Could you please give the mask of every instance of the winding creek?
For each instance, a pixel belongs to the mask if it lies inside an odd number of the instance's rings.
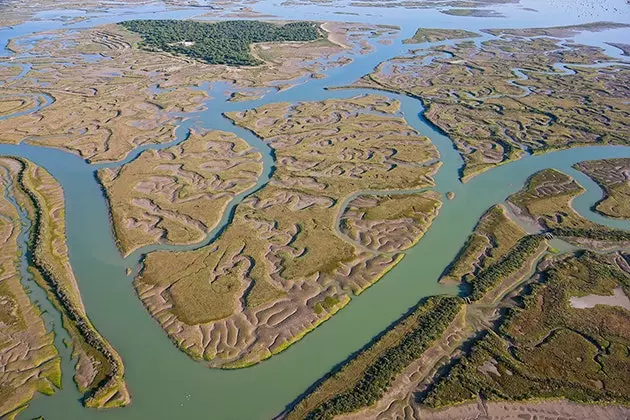
[[[464,185],[458,180],[458,170],[463,164],[451,141],[423,118],[423,106],[419,100],[403,95],[365,89],[328,90],[327,87],[348,85],[383,61],[406,53],[409,48],[425,48],[436,44],[403,45],[401,40],[407,38],[423,23],[430,27],[465,27],[472,30],[490,27],[553,25],[576,23],[576,17],[566,16],[567,22],[552,21],[541,15],[535,24],[514,18],[500,20],[452,17],[428,11],[414,18],[387,10],[391,20],[379,23],[398,24],[403,29],[392,45],[374,44],[375,51],[367,55],[352,54],[353,62],[346,66],[328,70],[326,79],[310,79],[290,89],[266,94],[263,98],[242,102],[228,102],[224,92],[234,88],[223,83],[207,86],[210,97],[205,110],[185,115],[172,143],[139,147],[122,162],[91,165],[74,155],[59,150],[27,145],[0,145],[0,154],[24,157],[47,169],[65,189],[68,243],[71,261],[90,318],[103,335],[107,337],[124,359],[127,379],[133,401],[128,408],[105,411],[84,409],[79,402],[80,395],[72,383],[73,361],[61,341],[64,335],[59,315],[36,289],[32,295],[47,311],[46,320],[57,333],[56,342],[63,358],[64,388],[51,398],[38,396],[23,415],[23,419],[44,415],[47,420],[107,418],[125,419],[154,418],[270,419],[334,366],[359,349],[423,297],[443,293],[457,293],[456,289],[437,284],[436,279],[456,255],[484,211],[520,189],[529,175],[544,168],[556,168],[574,177],[587,191],[572,203],[579,213],[595,222],[618,228],[630,229],[630,222],[605,218],[590,209],[603,193],[590,178],[571,168],[572,164],[585,160],[630,156],[630,146],[594,146],[525,157],[478,175]],[[367,93],[377,93],[400,101],[402,113],[411,126],[431,139],[439,151],[443,165],[435,177],[435,190],[444,193],[451,190],[457,195],[453,201],[445,200],[438,216],[424,237],[388,275],[351,302],[347,307],[289,349],[254,367],[232,371],[207,369],[178,350],[150,317],[135,293],[131,281],[143,255],[157,249],[180,250],[197,248],[213,241],[230,220],[235,206],[247,195],[266,184],[274,169],[273,152],[261,139],[223,117],[223,112],[244,110],[275,102],[313,101],[354,96]],[[188,246],[155,245],[143,248],[123,259],[117,250],[110,225],[106,201],[95,176],[95,169],[120,165],[132,160],[145,150],[166,148],[185,140],[193,127],[231,131],[263,153],[264,171],[256,185],[233,200],[218,226],[202,243]],[[181,18],[199,14],[198,10],[167,10],[144,6],[140,8],[94,15],[72,27],[83,27],[133,18]],[[19,36],[60,27],[60,22],[28,22],[9,31],[0,29],[0,42]],[[266,5],[259,10],[286,18],[304,15],[315,6],[290,9]],[[323,14],[320,9],[312,18],[327,20],[373,20],[364,9],[359,16]],[[21,241],[24,249],[30,222],[24,219]],[[32,112],[52,102],[51,98],[38,101]],[[603,45],[601,36],[593,36],[589,41],[595,45]],[[27,65],[18,77],[28,77]],[[606,47],[619,60],[619,52]],[[517,79],[527,76],[516,70]],[[126,274],[126,268],[133,268],[131,276]],[[27,286],[35,289],[26,275]]]

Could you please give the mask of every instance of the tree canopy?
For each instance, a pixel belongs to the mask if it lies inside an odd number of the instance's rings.
[[[210,64],[224,64],[238,66],[261,64],[258,60],[250,54],[250,44],[260,42],[312,41],[322,37],[321,32],[316,24],[312,22],[295,22],[281,25],[265,22],[244,20],[226,21],[211,23],[192,21],[164,20],[133,20],[122,22],[122,26],[131,31],[138,33],[142,38],[141,48],[180,54],[203,61]]]

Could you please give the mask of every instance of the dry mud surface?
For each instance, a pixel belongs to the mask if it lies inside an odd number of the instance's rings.
[[[368,195],[361,195],[349,202],[341,218],[341,231],[354,241],[362,246],[372,250],[383,252],[394,252],[409,249],[419,241],[436,216],[441,205],[439,192],[429,191],[424,193],[412,195],[390,195],[386,196]]]
[[[491,402],[465,405],[435,412],[421,411],[413,414],[409,419],[444,420],[562,420],[566,419],[577,420],[618,420],[630,418],[630,409],[624,407],[587,405],[564,401],[544,401],[528,403]]]
[[[606,160],[581,162],[574,167],[585,173],[599,184],[604,191],[605,195],[603,199],[595,204],[595,210],[609,217],[630,219],[630,159],[610,159]]]
[[[431,193],[415,199],[407,195],[409,216],[396,219],[380,216],[377,207],[371,210],[374,223],[383,226],[373,246],[358,243],[339,233],[339,219],[346,210],[345,199],[364,190],[416,190],[433,185],[431,176],[438,169],[437,151],[427,138],[420,136],[396,115],[398,103],[379,96],[363,96],[350,99],[292,104],[280,103],[228,115],[234,122],[255,132],[273,149],[276,161],[275,170],[269,183],[239,204],[231,222],[216,240],[201,249],[184,252],[154,252],[146,257],[143,270],[135,282],[140,298],[178,346],[196,358],[210,360],[212,365],[237,367],[257,362],[285,348],[347,304],[351,295],[359,293],[378,279],[402,258],[402,253],[430,222],[439,203]],[[413,227],[408,240],[383,240],[401,223]],[[377,203],[392,199],[378,198]],[[386,254],[378,249],[386,246]]]
[[[123,378],[124,370],[121,358],[112,347],[98,332],[88,319],[69,260],[65,234],[65,214],[63,190],[53,177],[42,168],[24,160],[4,158],[2,162],[12,171],[13,192],[16,202],[27,212],[29,219],[33,221],[33,232],[29,247],[32,256],[29,260],[29,268],[35,280],[46,292],[49,299],[61,314],[64,326],[72,339],[73,353],[77,358],[76,370],[74,378],[80,392],[84,394],[83,402],[86,406],[101,408],[123,406],[131,401]]]
[[[508,198],[509,211],[504,205],[496,205],[485,213],[441,281],[465,283],[472,289],[460,311],[438,334],[433,333],[430,345],[417,357],[407,359],[410,320],[404,316],[375,340],[320,381],[288,409],[280,418],[407,419],[620,419],[628,417],[628,362],[625,350],[630,341],[628,299],[630,288],[630,269],[627,251],[630,234],[598,225],[579,216],[570,206],[571,200],[584,189],[569,176],[554,170],[543,170],[531,176],[523,189]],[[538,232],[529,234],[518,225],[513,217],[526,218],[538,224],[540,232],[562,233],[579,248],[564,252],[548,251],[548,244]],[[607,405],[578,404],[561,398]],[[406,360],[393,371],[391,361]],[[525,246],[527,239],[535,237],[542,239]]]
[[[395,58],[380,64],[375,71],[359,81],[356,86],[379,87],[421,97],[426,106],[425,116],[452,139],[465,162],[461,178],[465,181],[480,172],[528,154],[593,144],[627,144],[628,120],[630,105],[627,101],[630,69],[626,66],[612,64],[601,67],[582,67],[612,60],[598,48],[568,43],[548,36],[567,36],[579,30],[595,30],[620,26],[614,23],[544,30],[489,30],[495,37],[478,45],[469,41],[417,51],[413,56]]]
[[[10,417],[18,412],[23,405],[28,403],[37,391],[49,394],[54,392],[55,387],[60,387],[61,369],[57,350],[53,342],[53,333],[47,331],[37,306],[31,302],[21,282],[22,275],[18,269],[18,238],[21,223],[19,215],[13,203],[6,198],[5,189],[10,187],[16,179],[21,169],[21,163],[11,158],[0,158],[0,186],[2,193],[0,200],[0,418]]]
[[[118,25],[108,25],[77,31],[57,31],[46,33],[43,40],[26,43],[20,38],[10,40],[9,48],[17,54],[29,53],[35,55],[13,60],[17,65],[23,62],[33,63],[28,77],[11,80],[4,84],[0,102],[0,115],[9,114],[29,107],[25,100],[35,95],[47,95],[55,102],[36,112],[0,121],[0,143],[22,142],[59,148],[78,155],[91,162],[121,161],[138,146],[170,142],[176,137],[173,132],[180,119],[178,115],[201,108],[208,94],[197,86],[212,82],[222,81],[233,85],[237,89],[286,89],[297,83],[302,78],[321,74],[324,69],[345,65],[351,60],[346,57],[335,59],[331,57],[352,48],[368,51],[369,47],[364,38],[373,32],[369,25],[330,23],[324,28],[337,43],[325,39],[303,43],[263,43],[252,46],[252,53],[266,63],[253,67],[232,67],[221,65],[210,65],[174,55],[145,51],[136,47],[139,38]],[[378,37],[389,37],[395,30],[379,31]]]
[[[114,227],[121,251],[126,255],[140,247],[161,242],[180,245],[201,242],[219,222],[228,204],[236,195],[254,186],[263,169],[260,153],[255,151],[243,140],[231,133],[212,131],[202,135],[194,132],[184,143],[166,149],[145,151],[130,163],[118,168],[100,170],[98,175],[108,197]]]

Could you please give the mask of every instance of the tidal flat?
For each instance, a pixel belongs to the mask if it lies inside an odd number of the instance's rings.
[[[577,31],[597,31],[621,26],[612,22],[563,28],[520,30],[486,30],[497,38],[476,42],[475,38],[414,53],[384,62],[353,86],[372,87],[403,92],[421,99],[426,107],[425,117],[450,137],[465,161],[460,177],[465,181],[486,170],[530,154],[593,144],[626,144],[622,133],[628,132],[627,115],[630,109],[626,100],[628,93],[621,82],[630,75],[628,66],[605,55],[603,49],[570,43],[552,37],[566,38]]]
[[[393,215],[372,210],[373,221],[383,226],[383,235],[387,235],[396,223],[423,223],[409,241],[376,239],[387,248],[370,246],[339,233],[340,218],[345,227],[349,226],[345,202],[363,191],[418,190],[434,185],[431,176],[438,169],[437,152],[428,139],[417,133],[396,115],[400,104],[383,96],[369,95],[342,100],[271,104],[243,112],[226,114],[235,123],[252,131],[266,142],[274,152],[276,165],[267,185],[247,197],[236,207],[232,221],[212,243],[193,251],[150,253],[143,262],[143,269],[135,281],[140,298],[179,347],[196,359],[204,359],[219,367],[240,367],[259,362],[283,350],[330,317],[349,302],[351,295],[360,293],[379,279],[402,259],[402,253],[430,223],[438,206],[436,200],[421,203],[427,210],[418,209],[415,220],[413,206],[407,211],[412,218],[398,222],[387,219]],[[355,199],[347,204],[352,208],[358,203]]]
[[[26,213],[32,224],[28,248],[28,269],[34,280],[46,293],[49,299],[62,315],[63,323],[72,340],[73,353],[77,361],[74,379],[79,390],[83,395],[83,402],[87,407],[102,408],[125,406],[131,401],[124,380],[124,367],[120,357],[113,348],[100,334],[88,319],[81,297],[77,282],[69,262],[65,233],[65,217],[63,192],[60,185],[43,169],[25,160],[12,158],[2,158],[14,202],[8,205],[19,206],[20,210]],[[52,333],[42,337],[41,351],[30,352],[27,345],[24,363],[38,363],[32,368],[34,378],[25,377],[23,386],[31,391],[19,390],[20,405],[26,403],[35,390],[51,394],[55,391],[50,385],[61,388],[59,359],[53,356],[58,352],[52,344]],[[10,387],[20,381],[20,376],[12,377],[10,372],[2,383],[8,390],[7,400],[11,403],[15,396]],[[12,310],[6,315],[16,317],[18,309],[26,314],[33,310],[37,315],[37,309],[26,307]],[[19,220],[13,226],[13,234],[9,235],[8,240],[18,232],[23,221]],[[13,357],[10,351],[19,349],[19,342],[9,348],[8,360]],[[42,380],[36,380],[39,363],[41,367]],[[9,280],[17,277],[8,270]],[[34,321],[33,329],[38,327],[38,321]],[[42,359],[47,352],[50,360]],[[12,250],[10,242],[6,252]],[[19,406],[9,407],[16,410]]]
[[[617,267],[626,272],[626,219],[611,219],[590,209],[601,197],[596,178],[570,167],[581,161],[628,157],[627,148],[597,140],[544,151],[521,142],[518,153],[466,178],[464,164],[444,131],[424,118],[428,112],[415,95],[382,86],[338,91],[378,66],[399,57],[420,60],[426,65],[449,59],[448,52],[464,44],[481,48],[486,43],[508,55],[523,50],[518,71],[504,75],[514,97],[530,75],[529,63],[555,52],[602,48],[594,60],[574,54],[544,70],[569,76],[582,70],[611,73],[603,86],[588,78],[583,85],[624,99],[612,73],[625,66],[619,49],[604,43],[623,40],[624,24],[582,24],[588,21],[626,20],[616,12],[576,17],[586,7],[575,3],[564,13],[535,12],[520,3],[454,2],[349,6],[342,18],[353,22],[328,22],[318,27],[328,31],[327,38],[308,42],[253,43],[250,50],[257,66],[212,65],[184,54],[141,49],[138,38],[120,51],[120,57],[146,57],[122,69],[104,45],[130,41],[134,36],[112,22],[139,19],[160,20],[194,16],[215,21],[240,16],[273,19],[280,25],[300,19],[318,22],[333,19],[339,2],[295,2],[291,14],[282,5],[226,3],[167,9],[155,4],[103,12],[69,10],[37,14],[34,21],[13,28],[3,84],[9,94],[25,94],[34,100],[23,108],[8,104],[0,120],[26,121],[25,116],[51,118],[47,111],[76,86],[90,87],[80,80],[82,73],[100,72],[95,98],[54,110],[69,121],[64,137],[27,136],[37,122],[26,123],[25,139],[12,131],[23,127],[6,123],[10,139],[0,146],[3,154],[24,156],[47,170],[64,188],[68,251],[87,314],[125,361],[125,380],[133,393],[134,403],[116,412],[82,409],[74,384],[68,382],[50,398],[36,397],[21,416],[72,419],[99,417],[134,418],[197,417],[209,413],[225,419],[270,418],[326,381],[327,375],[387,334],[391,346],[383,359],[375,349],[379,362],[364,372],[387,374],[371,384],[350,368],[344,381],[361,383],[367,400],[350,392],[316,413],[332,413],[343,405],[345,417],[365,418],[461,416],[469,412],[549,415],[554,410],[576,418],[624,416],[623,399],[590,392],[582,402],[535,402],[519,394],[507,402],[500,386],[451,408],[410,402],[407,397],[427,394],[446,379],[441,373],[468,357],[467,351],[482,334],[496,334],[512,342],[496,328],[509,308],[522,308],[522,299],[547,273],[544,264],[592,251],[604,260],[585,260],[585,266]],[[218,325],[230,308],[225,297],[244,284],[248,286],[232,308],[244,307],[249,320],[273,324],[291,313],[256,313],[261,306],[290,299],[256,283],[260,273],[271,272],[283,291],[291,289],[300,273],[320,264],[334,271],[347,268],[345,241],[357,252],[375,253],[392,260],[368,287],[320,281],[316,287],[335,289],[334,293],[323,292],[306,304],[318,321],[306,329],[285,331],[258,356],[242,358],[231,346],[247,328]],[[163,308],[192,323],[210,316],[218,331],[201,337],[202,346],[221,335],[217,356],[173,338],[176,325],[159,324],[150,318],[132,289],[161,257],[172,255],[221,257],[212,272],[186,282],[187,271],[161,297],[180,287],[177,305]],[[401,154],[389,144],[339,149],[326,144],[326,140],[363,143],[370,134],[353,138],[355,132],[389,136],[399,128],[374,117],[387,117],[409,127],[405,139],[426,136],[438,152],[418,163],[416,149]],[[470,233],[482,237],[461,274],[439,284]],[[475,8],[488,6],[502,14],[504,19],[448,16],[435,7]],[[370,189],[371,182],[384,186],[390,173],[433,169],[428,178],[411,176],[401,189]],[[569,293],[568,299],[611,297],[624,290],[621,278],[617,283]],[[597,122],[624,136],[625,110],[607,101],[613,112]],[[598,114],[585,114],[581,108],[564,123],[576,138]],[[377,96],[390,104],[354,111],[338,104]],[[331,195],[316,184],[290,183],[303,172],[317,181],[339,178]],[[492,384],[503,360],[482,362],[476,371]],[[230,159],[241,165],[239,144],[247,148],[248,170],[236,176],[228,170]],[[465,38],[411,41],[416,31],[437,26],[428,36],[471,35]],[[74,371],[74,363],[55,334],[63,373]],[[469,107],[507,92],[475,92],[473,83]],[[409,341],[397,341],[397,321],[409,314]],[[525,374],[535,395],[549,382],[549,377]],[[90,121],[103,132],[112,129],[113,136],[87,137],[84,129]],[[50,324],[49,315],[58,313],[48,307],[41,316],[50,330],[62,334],[61,321]],[[546,143],[545,124],[530,133],[532,143]],[[525,49],[536,37],[549,38],[543,31],[564,37],[537,42],[545,47]],[[91,101],[108,105],[89,114],[76,115]],[[333,199],[334,215],[318,201],[305,201],[303,197]],[[554,96],[546,80],[535,87],[538,96]],[[208,283],[214,283],[207,294],[184,288]],[[130,119],[125,103],[143,102]],[[335,159],[345,162],[327,173],[321,168]],[[211,160],[215,177],[194,157]],[[504,202],[525,183],[525,196]],[[235,145],[230,153],[218,152],[216,143]],[[74,66],[72,83],[61,84],[52,76],[66,78]],[[534,172],[554,168],[567,176],[547,172],[527,180]],[[73,43],[93,30],[103,31],[99,36]],[[500,111],[478,126],[505,119]],[[259,110],[274,120],[257,125]],[[120,81],[116,94],[97,96]],[[265,271],[270,254],[278,271]],[[606,278],[606,268],[584,277]],[[352,267],[346,276],[355,277],[365,269]],[[384,171],[373,163],[382,159],[390,166]],[[596,398],[609,398],[607,405],[592,405]],[[96,171],[107,178],[108,186],[94,178]],[[457,57],[474,67],[476,57]],[[474,396],[476,382],[463,384]],[[524,42],[513,31],[529,31]],[[184,75],[177,66],[186,66],[194,74]],[[284,228],[300,220],[296,232]],[[390,380],[385,377],[393,371],[404,373]],[[252,246],[232,250],[233,242]],[[239,370],[208,369],[204,366],[235,368]],[[545,6],[559,11],[557,1]],[[330,250],[317,243],[330,240]],[[257,222],[257,229],[239,229]],[[320,150],[334,149],[332,158]],[[245,257],[229,260],[225,253]],[[424,6],[422,14],[409,11]]]
[[[630,172],[630,159],[608,159],[610,160],[591,161],[581,162],[573,167],[583,172],[596,181],[602,188],[604,192],[604,198],[594,205],[595,210],[605,215],[610,217],[627,219],[630,218],[630,186],[629,182]]]
[[[54,393],[56,388],[60,388],[61,368],[57,350],[53,342],[53,333],[49,332],[40,316],[40,309],[29,299],[28,292],[21,282],[22,276],[17,263],[20,257],[19,239],[21,222],[19,213],[11,199],[9,189],[17,180],[18,173],[22,169],[20,161],[9,158],[0,158],[1,184],[5,193],[0,200],[0,237],[2,241],[0,245],[0,322],[2,326],[0,333],[0,358],[3,368],[0,374],[0,416],[13,419],[34,396],[37,392],[50,395]]]
[[[534,174],[523,189],[508,198],[508,203],[540,224],[540,232],[527,235],[506,207],[497,205],[484,214],[464,247],[446,272],[447,281],[468,282],[467,291],[457,303],[446,298],[430,298],[413,309],[372,342],[321,380],[283,414],[283,418],[325,419],[335,417],[354,419],[411,416],[415,418],[452,418],[470,411],[465,404],[480,401],[479,391],[483,393],[483,405],[506,401],[529,402],[544,398],[560,398],[579,403],[607,403],[621,405],[610,409],[609,414],[628,412],[628,379],[616,373],[628,369],[628,360],[622,353],[630,338],[627,328],[618,326],[630,320],[630,313],[621,305],[604,303],[603,296],[610,295],[609,301],[619,302],[630,293],[630,268],[626,251],[604,251],[606,244],[590,241],[592,231],[609,231],[606,227],[579,220],[578,216],[559,218],[568,214],[573,194],[581,188],[574,180],[557,171],[547,170]],[[548,241],[555,222],[564,227],[589,223],[589,228],[582,231],[587,242],[567,253],[550,252]],[[610,241],[627,241],[628,231],[610,233]],[[415,318],[426,311],[433,314],[428,325]],[[601,294],[599,304],[577,305],[573,303],[592,299]],[[576,407],[573,413],[590,413],[599,410]],[[414,343],[414,334],[422,335],[421,343]],[[521,403],[513,408],[519,412],[527,407]],[[571,238],[575,240],[580,233],[576,230]]]
[[[252,50],[252,55],[259,58],[256,66],[209,65],[191,57],[160,52],[153,52],[137,47],[142,41],[141,36],[118,25],[106,25],[79,31],[60,30],[48,33],[46,37],[29,42],[28,37],[10,42],[8,48],[19,57],[13,63],[29,62],[29,78],[13,78],[5,82],[0,111],[5,118],[0,118],[3,143],[27,143],[50,147],[56,147],[78,155],[91,163],[122,161],[139,147],[172,142],[176,138],[174,131],[182,121],[181,115],[201,110],[209,96],[201,86],[213,82],[223,82],[246,91],[250,89],[275,90],[290,88],[297,80],[321,73],[328,68],[347,65],[349,61],[334,57],[353,48],[369,48],[361,42],[364,33],[371,31],[371,27],[358,27],[354,24],[334,23],[322,28],[309,23],[309,28],[317,27],[318,39],[312,42],[260,42]],[[50,97],[48,106],[32,106],[32,99],[23,93]],[[213,23],[191,22],[197,25],[212,27]],[[380,36],[392,34],[391,28]],[[328,41],[328,35],[339,42]],[[34,112],[19,112],[27,109]]]

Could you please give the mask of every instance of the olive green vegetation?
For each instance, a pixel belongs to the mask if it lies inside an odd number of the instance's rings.
[[[517,244],[519,240],[525,236],[526,232],[507,216],[505,208],[501,205],[495,205],[484,214],[454,261],[448,268],[445,274],[439,281],[444,282],[464,282],[503,258],[510,249]]]
[[[54,394],[56,388],[61,388],[61,361],[54,343],[54,332],[48,332],[41,315],[41,310],[34,300],[30,299],[28,287],[23,284],[22,273],[17,262],[22,255],[19,246],[19,236],[21,232],[20,215],[16,206],[9,197],[14,196],[14,183],[5,181],[14,180],[22,166],[16,159],[1,157],[0,162],[0,387],[0,419],[13,419],[25,408],[37,393],[48,395]]]
[[[30,243],[32,255],[29,261],[30,269],[34,279],[46,292],[54,306],[60,311],[64,327],[73,339],[75,355],[79,355],[84,363],[91,363],[96,370],[96,375],[89,382],[74,375],[79,389],[83,394],[83,404],[88,407],[112,407],[123,406],[129,403],[129,397],[123,377],[124,368],[120,357],[108,342],[98,332],[87,317],[70,265],[65,240],[65,214],[63,206],[63,194],[60,187],[51,175],[41,168],[25,160],[20,159],[24,168],[18,175],[19,196],[18,201],[27,211],[33,222]]]
[[[630,404],[630,360],[626,354],[630,343],[630,311],[617,307],[600,305],[587,309],[575,309],[570,304],[570,297],[591,294],[610,294],[615,287],[622,286],[628,294],[630,278],[615,265],[614,257],[586,251],[566,258],[558,257],[542,274],[543,282],[532,286],[522,300],[522,306],[510,309],[496,331],[489,330],[475,342],[468,353],[456,362],[435,382],[420,402],[434,408],[477,400],[478,396],[490,400],[527,400],[541,398],[566,398],[572,401],[587,403],[609,403]]]
[[[580,162],[572,167],[583,172],[593,179],[604,191],[604,198],[594,205],[594,209],[598,212],[609,217],[630,219],[630,183],[628,182],[627,175],[630,168],[630,159],[624,158]]]
[[[440,337],[462,308],[463,300],[457,297],[435,296],[420,304],[384,334],[326,378],[310,393],[287,413],[287,419],[328,419],[340,414],[353,412],[377,402],[383,395],[394,378],[416,359],[436,340]]]
[[[510,202],[520,208],[523,213],[535,220],[545,230],[556,236],[568,238],[582,238],[605,242],[623,242],[630,241],[630,232],[606,227],[584,218],[574,211],[570,204],[573,198],[583,193],[584,189],[575,180],[563,173],[552,169],[547,169],[536,173],[529,178],[525,188],[509,197]]]
[[[120,23],[123,27],[140,35],[143,40],[140,46],[145,49],[175,53],[203,61],[209,64],[225,64],[235,66],[244,66],[262,64],[259,60],[252,56],[250,52],[250,44],[262,42],[311,41],[324,37],[316,23],[308,22],[294,22],[281,25],[266,22],[241,20],[210,23],[191,21],[165,20],[132,20]]]
[[[550,230],[554,235],[564,237],[569,237],[584,238],[602,241],[624,241],[622,242],[630,241],[630,232],[626,231],[607,229],[598,229],[576,228],[554,228]]]
[[[405,43],[413,43],[436,42],[453,39],[458,39],[480,37],[478,33],[460,29],[441,29],[419,28],[412,37],[403,41]]]
[[[452,352],[444,355],[447,364],[426,379],[428,388],[418,394],[416,403],[435,408],[473,401],[480,396],[493,400],[524,400],[536,398],[563,398],[583,402],[610,402],[627,404],[630,400],[630,379],[622,376],[630,367],[627,350],[630,339],[630,312],[621,308],[600,305],[590,309],[575,309],[570,306],[570,297],[593,294],[608,295],[618,286],[630,294],[630,277],[617,266],[620,254],[602,255],[588,250],[566,255],[548,254],[535,266],[547,248],[546,232],[559,235],[620,241],[630,240],[630,233],[607,228],[584,219],[572,210],[569,202],[584,189],[566,174],[553,170],[543,170],[531,176],[523,189],[509,198],[509,202],[541,225],[542,233],[529,235],[512,220],[502,205],[493,206],[483,215],[470,238],[443,278],[469,284],[468,305],[459,304],[458,308],[472,308],[464,322],[470,327],[468,344],[470,350],[457,360]],[[307,418],[322,419],[362,409],[378,402],[399,372],[431,351],[429,345],[436,345],[436,338],[430,338],[430,344],[416,346],[413,352],[404,352],[407,336],[411,340],[422,328],[427,337],[445,335],[446,326],[434,331],[413,316],[436,302],[430,298],[424,306],[420,305],[410,316],[402,319],[322,381],[293,406],[286,415],[287,419]],[[440,320],[442,326],[453,321],[451,316]],[[490,327],[489,319],[494,317],[500,319]]]
[[[574,67],[575,73],[549,72],[550,68],[559,63],[578,64],[589,64],[611,60],[602,49],[574,44],[569,48],[559,48],[561,41],[545,37],[524,38],[505,35],[478,43],[464,41],[451,45],[439,45],[428,49],[418,49],[409,55],[393,58],[377,66],[374,71],[357,82],[357,86],[374,87],[401,92],[421,98],[425,106],[425,117],[448,135],[465,161],[460,176],[465,181],[490,168],[521,158],[525,149],[537,154],[585,145],[627,144],[627,117],[630,107],[625,90],[612,87],[628,85],[629,70],[620,66],[598,68]],[[426,63],[427,54],[441,56],[446,53],[451,57]],[[527,80],[514,73],[516,67],[526,74]],[[549,86],[553,86],[553,94],[549,94]]]
[[[470,278],[468,282],[471,287],[471,292],[469,297],[472,301],[476,301],[480,299],[491,289],[495,287],[502,281],[519,271],[525,264],[537,251],[545,239],[542,235],[528,235],[521,239],[500,261],[484,270],[474,277]]]

